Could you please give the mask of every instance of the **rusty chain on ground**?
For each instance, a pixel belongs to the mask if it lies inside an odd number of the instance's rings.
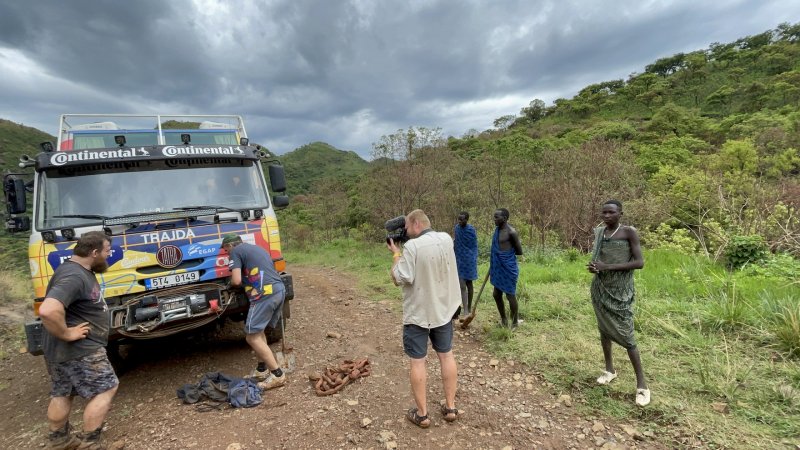
[[[354,360],[345,360],[337,367],[327,367],[323,373],[313,373],[308,376],[310,381],[314,382],[315,392],[318,396],[325,396],[333,394],[339,391],[352,381],[359,378],[371,375],[371,367],[368,358]]]

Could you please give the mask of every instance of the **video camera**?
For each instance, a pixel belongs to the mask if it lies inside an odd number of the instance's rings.
[[[406,242],[410,239],[405,228],[405,216],[399,216],[389,220],[385,223],[385,227],[388,232],[386,239],[387,245],[391,239],[396,244],[401,244]]]

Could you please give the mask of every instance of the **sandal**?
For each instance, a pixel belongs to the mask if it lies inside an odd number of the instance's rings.
[[[441,406],[441,412],[445,421],[449,422],[453,422],[457,420],[459,415],[459,410],[456,408],[448,408],[444,402]]]
[[[406,418],[411,422],[421,428],[428,428],[431,423],[429,419],[428,415],[420,416],[418,413],[418,408],[410,408],[406,414]]]

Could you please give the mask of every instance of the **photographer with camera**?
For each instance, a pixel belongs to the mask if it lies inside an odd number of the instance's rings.
[[[387,246],[393,254],[393,264],[390,272],[394,285],[403,286],[403,349],[410,359],[410,381],[416,407],[408,410],[406,416],[409,421],[422,428],[428,428],[432,422],[428,416],[426,393],[426,362],[428,339],[437,353],[441,366],[441,374],[446,401],[441,405],[441,412],[445,421],[452,422],[457,419],[459,412],[454,403],[457,385],[457,366],[452,350],[453,327],[451,319],[461,303],[461,295],[452,238],[446,233],[432,231],[429,219],[421,209],[410,212],[405,218],[400,217],[387,222],[386,228],[391,232],[387,238]],[[408,239],[401,252],[395,241],[398,237],[401,242]],[[405,233],[395,232],[402,227]]]

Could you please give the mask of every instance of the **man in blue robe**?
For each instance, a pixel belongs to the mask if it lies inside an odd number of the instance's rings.
[[[490,276],[491,282],[494,287],[493,294],[503,326],[508,326],[508,321],[505,312],[505,307],[503,299],[504,292],[509,303],[511,316],[511,326],[516,328],[520,322],[518,314],[518,303],[516,297],[516,288],[519,272],[516,256],[523,254],[522,248],[517,231],[507,223],[509,216],[509,211],[504,208],[499,208],[494,213],[494,220],[496,227],[492,240],[490,266]]]
[[[462,305],[456,313],[456,318],[461,312],[462,318],[470,314],[474,291],[473,282],[478,277],[477,270],[478,246],[477,234],[475,228],[470,224],[468,224],[469,216],[469,212],[463,211],[458,215],[458,222],[454,228],[454,248],[461,293]]]

